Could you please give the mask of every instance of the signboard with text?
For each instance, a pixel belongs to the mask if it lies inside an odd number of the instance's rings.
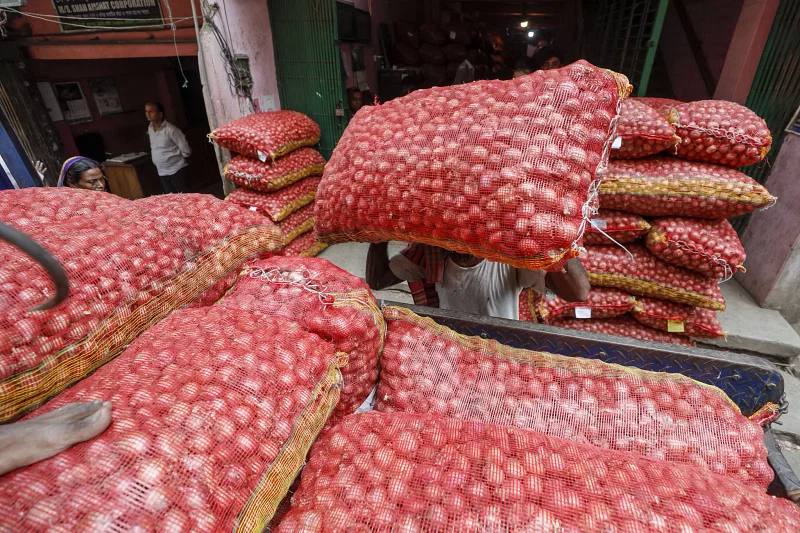
[[[164,23],[161,11],[160,0],[52,0],[56,13],[60,18],[62,32],[85,31],[95,29],[100,30],[111,28],[163,27]]]

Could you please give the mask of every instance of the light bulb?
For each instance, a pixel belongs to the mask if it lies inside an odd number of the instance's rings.
[[[529,39],[530,38],[534,37],[534,33],[533,31],[529,31],[527,35],[528,35]]]
[[[525,28],[528,27],[528,21],[526,20],[527,21],[522,21],[520,24],[521,28]]]

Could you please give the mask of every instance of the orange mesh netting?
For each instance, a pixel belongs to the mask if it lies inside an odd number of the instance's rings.
[[[756,163],[763,159],[771,147],[772,137],[765,121],[748,108],[733,102],[718,100],[703,100],[680,104],[674,107],[678,117],[677,134],[682,140],[676,147],[678,156],[685,159],[711,162],[732,167],[741,167]]]
[[[419,242],[531,269],[551,268],[578,254],[579,241],[595,202],[596,172],[605,168],[619,105],[630,89],[625,77],[580,61],[563,68],[539,72],[510,81],[484,81],[417,91],[379,106],[364,106],[350,122],[325,169],[316,204],[316,232],[321,242],[367,241],[376,242],[393,240]]]
[[[579,257],[587,272],[591,285],[617,288],[635,295],[653,297],[714,310],[725,311],[725,301],[720,291],[718,281],[695,272],[669,264],[655,257],[643,245],[633,244],[624,249],[614,246],[587,246],[587,253]]]
[[[617,289],[601,287],[592,287],[585,302],[568,302],[557,296],[548,299],[545,295],[534,295],[533,307],[538,321],[546,324],[557,318],[609,318],[627,313],[634,308],[635,298],[627,293]]]
[[[640,102],[645,104],[656,110],[658,112],[665,117],[669,117],[676,106],[683,103],[682,101],[667,98],[649,97],[631,97],[632,101]]]
[[[612,149],[609,156],[613,159],[634,159],[656,154],[666,149],[680,141],[680,137],[676,137],[674,124],[663,115],[644,103],[627,98],[622,104],[616,133],[621,139],[621,146],[617,149]]]
[[[309,176],[316,175],[322,175],[325,163],[323,156],[313,148],[300,148],[274,161],[262,162],[257,159],[250,158],[243,156],[235,156],[226,166],[224,172],[227,178],[238,185],[251,189],[269,192],[278,190]]]
[[[760,427],[743,415],[721,390],[680,375],[644,371],[594,360],[511,348],[491,340],[464,336],[404,309],[388,307],[384,309],[388,327],[375,406],[378,411],[432,414],[519,427],[605,448],[623,450],[653,458],[703,466],[763,488],[772,480],[772,471],[768,465]],[[591,320],[573,320],[584,324]]]
[[[303,464],[309,448],[338,400],[341,362],[332,345],[293,323],[250,312],[216,306],[177,311],[143,334],[117,358],[80,383],[62,393],[33,415],[44,413],[71,402],[97,400],[112,401],[112,425],[99,436],[46,460],[0,477],[0,530],[33,532],[58,531],[261,532]]]
[[[627,315],[609,318],[582,320],[568,318],[556,319],[550,322],[550,325],[566,328],[639,339],[643,340],[688,346],[695,346],[695,342],[685,336],[675,333],[670,333],[649,327]]]
[[[716,312],[706,309],[679,304],[672,302],[650,298],[638,298],[632,313],[635,319],[646,325],[659,330],[680,333],[690,337],[699,338],[722,338],[726,336],[717,318]]]
[[[735,230],[727,220],[703,220],[673,217],[654,220],[646,240],[646,246],[654,255],[667,262],[693,270],[710,277],[727,280],[738,270],[745,270],[742,264],[746,258],[745,251]]]
[[[122,348],[145,329],[173,310],[189,303],[249,257],[261,252],[280,248],[282,238],[277,228],[262,216],[206,195],[185,194],[152,197],[128,203],[126,209],[102,209],[58,223],[41,223],[26,226],[26,232],[54,255],[64,267],[70,280],[70,295],[57,307],[43,311],[31,311],[32,307],[50,299],[54,292],[50,279],[30,258],[4,242],[0,245],[0,422],[20,415],[117,355]],[[14,197],[16,191],[5,191],[0,197]],[[102,193],[83,191],[88,199]]]
[[[243,188],[236,189],[225,199],[251,209],[254,209],[268,216],[272,220],[278,222],[284,219],[298,209],[314,201],[321,178],[317,177],[310,177],[286,187],[278,191],[269,193]]]
[[[734,169],[706,163],[691,162],[669,157],[656,157],[638,160],[619,160],[611,161],[600,188],[600,208],[617,209],[649,216],[684,216],[715,219],[728,218],[752,212],[759,208],[770,206],[776,200],[764,187],[748,176]]]
[[[87,190],[64,187],[60,188],[42,187],[32,187],[18,190],[0,192],[0,221],[26,233],[29,227],[35,228],[43,224],[60,224],[75,217],[91,214],[99,210],[117,209],[122,210],[132,207],[131,201],[109,193],[90,191],[96,194],[87,194]]]
[[[315,257],[327,248],[328,244],[317,241],[317,238],[314,232],[308,232],[297,237],[287,246],[277,254],[287,257]]]
[[[232,121],[214,130],[208,135],[216,144],[238,154],[263,161],[273,160],[301,147],[314,145],[319,142],[321,131],[318,125],[306,115],[295,111],[281,110],[252,114]]]
[[[283,232],[284,238],[284,242],[288,245],[295,239],[301,235],[312,231],[314,223],[314,206],[313,203],[299,209],[287,217],[282,221],[278,223],[279,229]]]
[[[290,510],[276,530],[280,533],[319,531],[376,532],[456,532],[463,533],[508,532],[554,533],[608,531],[765,531],[786,533],[800,530],[800,511],[788,500],[775,498],[729,477],[712,474],[696,466],[666,462],[578,443],[521,429],[427,415],[373,413],[353,414],[317,441],[304,470]]]
[[[592,217],[584,235],[584,245],[614,244],[609,237],[618,243],[627,243],[636,240],[650,229],[650,224],[643,218],[637,215],[620,211],[606,210],[602,209]]]
[[[234,288],[218,305],[257,312],[270,316],[282,317],[297,322],[306,329],[335,344],[337,351],[348,355],[347,365],[342,368],[344,383],[340,401],[334,415],[341,416],[354,412],[366,399],[377,380],[377,361],[383,342],[385,324],[376,300],[364,281],[323,259],[305,258],[276,258],[249,263]]]

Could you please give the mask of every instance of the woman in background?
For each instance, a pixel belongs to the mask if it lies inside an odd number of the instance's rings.
[[[107,180],[101,165],[94,160],[86,157],[79,156],[68,159],[63,165],[59,176],[58,187],[66,186],[67,187],[98,191],[107,192],[108,188]]]

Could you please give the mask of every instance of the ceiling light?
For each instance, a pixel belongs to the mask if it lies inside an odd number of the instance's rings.
[[[525,28],[528,27],[528,21],[526,20],[521,22],[520,25],[521,28]]]
[[[527,35],[528,35],[529,39],[530,38],[534,37],[534,31],[529,31]]]

